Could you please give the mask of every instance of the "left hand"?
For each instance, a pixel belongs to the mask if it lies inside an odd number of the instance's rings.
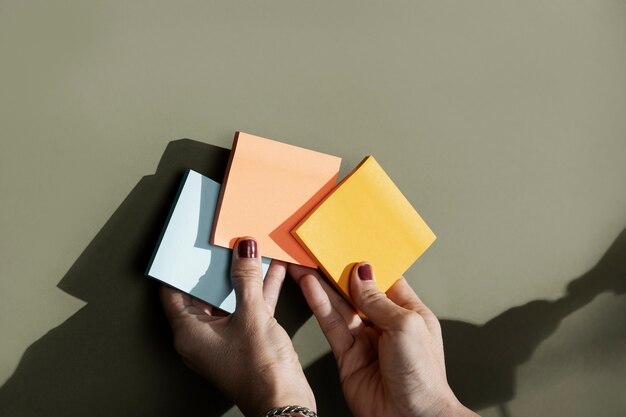
[[[259,417],[272,408],[290,405],[301,405],[316,411],[315,400],[289,336],[273,316],[280,289],[286,275],[286,266],[284,262],[272,261],[264,282],[262,277],[261,258],[253,238],[242,238],[234,248],[231,273],[237,301],[235,313],[228,315],[180,291],[165,286],[161,287],[161,298],[164,309],[173,330],[175,347],[189,366],[209,380],[234,402],[247,417]]]

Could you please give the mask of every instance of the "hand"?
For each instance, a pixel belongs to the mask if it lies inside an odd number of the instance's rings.
[[[338,365],[340,379],[346,401],[356,417],[389,416],[419,416],[423,417],[456,416],[476,416],[456,399],[446,380],[443,345],[440,326],[436,317],[421,301],[403,277],[385,293],[378,290],[375,284],[371,266],[365,262],[355,266],[351,274],[350,285],[351,296],[358,309],[362,312],[362,317],[314,270],[294,265],[288,265],[288,273],[296,280],[330,345]]]
[[[273,316],[279,292],[285,277],[286,265],[282,262],[272,261],[264,282],[262,278],[261,260],[254,239],[244,238],[238,242],[233,253],[231,273],[237,304],[235,313],[228,315],[184,293],[165,286],[161,287],[161,298],[164,309],[173,330],[175,348],[190,367],[209,380],[234,402],[247,417],[259,417],[272,408],[289,405],[300,405],[315,410],[315,400],[289,337]]]

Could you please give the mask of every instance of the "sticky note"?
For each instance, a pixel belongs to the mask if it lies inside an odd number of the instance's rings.
[[[181,290],[229,313],[235,311],[236,301],[230,278],[231,250],[209,244],[207,237],[209,236],[220,190],[220,184],[190,169],[185,174],[151,261],[146,271],[147,275]],[[262,258],[264,276],[271,260]]]
[[[293,234],[318,262],[322,270],[349,301],[349,279],[351,271],[356,263],[366,261],[371,262],[379,289],[384,292],[399,279],[402,275],[433,242],[436,238],[433,232],[373,157],[368,156],[311,212],[294,228]]]
[[[262,256],[316,268],[316,263],[290,233],[294,226],[335,186],[340,166],[341,158],[241,132],[238,132],[235,137],[220,199],[218,211],[211,238],[211,244],[232,248],[237,238],[248,235],[254,237],[259,243]]]

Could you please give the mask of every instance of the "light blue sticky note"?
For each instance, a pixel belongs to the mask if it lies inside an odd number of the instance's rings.
[[[229,313],[235,311],[236,301],[230,278],[231,250],[208,244],[220,190],[220,184],[190,169],[185,175],[160,239],[146,274],[151,277],[177,288]],[[262,264],[264,277],[269,266],[270,260],[263,257]]]

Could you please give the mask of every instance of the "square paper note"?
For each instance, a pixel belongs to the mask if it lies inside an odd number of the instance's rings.
[[[436,236],[372,156],[365,158],[357,168],[337,186],[335,190],[294,229],[293,234],[309,251],[326,274],[334,283],[348,300],[349,298],[349,278],[352,269],[357,262],[367,261],[372,264],[378,287],[382,291],[386,291],[415,261],[435,240]]]
[[[207,241],[212,225],[220,187],[218,183],[190,169],[185,175],[160,239],[146,274],[151,277],[177,288],[227,312],[233,312],[235,308],[235,295],[231,284],[230,273],[231,250],[211,245]],[[264,275],[269,265],[269,259],[262,259]]]
[[[237,238],[248,235],[257,239],[262,254],[267,257],[316,268],[316,263],[298,243],[290,233],[293,228],[335,185],[341,162],[340,158],[291,145],[239,132],[235,137],[211,240],[212,244],[232,248]]]

